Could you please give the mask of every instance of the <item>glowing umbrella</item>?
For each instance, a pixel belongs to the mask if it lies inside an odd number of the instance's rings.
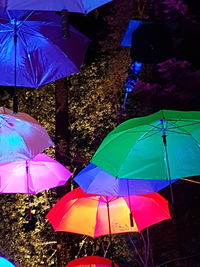
[[[137,179],[120,179],[110,174],[99,167],[93,164],[89,164],[80,172],[72,179],[87,193],[92,194],[99,194],[107,196],[116,196],[118,197],[139,194],[145,194],[155,192],[157,192],[171,183],[167,180]],[[171,181],[173,182],[177,181],[176,179]]]
[[[128,179],[160,180],[169,181],[170,184],[176,179],[192,176],[196,176],[200,174],[200,111],[184,111],[162,110],[148,116],[127,120],[118,126],[107,135],[90,162],[103,169],[117,178]],[[173,204],[173,196],[171,187],[170,185],[172,202]]]
[[[28,115],[25,118],[24,114],[20,113],[15,115],[10,115],[10,110],[3,108],[1,108],[0,119],[0,163],[9,162],[19,160],[25,160],[33,158],[36,155],[52,145],[53,143],[44,127],[38,124],[40,123],[35,123],[35,120]]]
[[[0,164],[0,193],[14,193],[35,194],[42,191],[59,186],[64,185],[69,178],[71,177],[72,173],[66,168],[61,164],[47,155],[45,154],[38,154],[36,157],[30,160],[24,160],[16,161],[4,164]]]
[[[69,11],[70,12],[81,13],[85,14],[107,3],[113,1],[111,0],[65,0],[61,1],[49,0],[45,0],[41,1],[37,0],[28,0],[30,1],[22,0],[0,0],[0,7],[5,8],[8,10],[37,10],[56,11],[60,11],[65,9]]]
[[[19,119],[32,123],[34,123],[40,125],[40,123],[38,121],[28,114],[23,112],[19,112],[15,114],[13,111],[5,107],[0,107],[0,114],[4,114],[11,115],[11,116],[16,118]]]
[[[170,215],[168,207],[168,201],[156,193],[116,198],[118,197],[104,197],[106,196],[88,194],[84,193],[81,188],[78,188],[68,193],[58,201],[55,205],[49,212],[46,217],[52,225],[55,231],[63,231],[75,233],[96,237],[106,235],[130,232],[137,232],[146,228],[163,220],[170,219]],[[130,211],[133,215],[132,219],[133,221],[133,226],[130,226]]]
[[[0,10],[0,41],[1,45],[0,56],[0,60],[1,74],[0,85],[22,87],[28,87],[35,88],[70,75],[79,72],[85,56],[90,40],[85,36],[69,24],[69,34],[67,39],[62,39],[62,31],[60,23],[60,16],[53,12],[39,12],[17,11],[10,11]]]
[[[116,264],[112,265],[112,261],[109,259],[97,256],[87,256],[73,260],[66,265],[65,267],[105,267],[107,266],[120,267]]]
[[[6,259],[2,257],[0,257],[0,266],[5,267],[15,267],[15,265],[11,263],[11,262]]]

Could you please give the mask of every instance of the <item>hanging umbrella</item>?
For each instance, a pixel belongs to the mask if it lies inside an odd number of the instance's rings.
[[[97,256],[86,256],[84,257],[78,258],[68,263],[65,267],[101,267],[112,266],[112,261],[109,259]],[[119,267],[116,263],[113,267]]]
[[[23,112],[19,112],[16,114],[11,110],[5,107],[0,107],[0,114],[6,114],[16,118],[22,120],[32,123],[34,123],[40,125],[40,123],[38,121],[28,114]]]
[[[53,143],[44,127],[43,127],[37,123],[31,123],[36,120],[27,115],[24,121],[24,114],[20,113],[15,115],[9,115],[11,111],[7,109],[3,108],[1,111],[0,116],[0,163],[9,162],[19,160],[25,160],[33,158],[36,155],[52,145]]]
[[[69,35],[67,39],[62,39],[62,31],[60,23],[60,16],[53,12],[39,12],[17,11],[10,11],[0,10],[0,41],[1,45],[0,56],[0,62],[1,74],[0,85],[8,86],[27,87],[31,87],[35,88],[80,71],[80,67],[83,62],[85,54],[89,44],[89,39],[78,31],[73,27],[69,25]]]
[[[73,179],[86,193],[93,194],[98,194],[108,196],[114,196],[118,197],[139,194],[145,194],[155,192],[157,192],[170,184],[168,180],[132,179],[120,179],[110,174],[99,167],[93,164],[88,164],[83,170],[76,175]],[[172,182],[178,181],[175,178]]]
[[[52,225],[55,231],[63,231],[96,237],[105,235],[140,231],[150,226],[163,220],[170,219],[170,215],[167,201],[157,193],[142,195],[138,195],[126,197],[107,197],[99,195],[87,194],[80,188],[78,188],[68,193],[58,201],[55,205],[49,212],[46,217]],[[130,210],[133,215],[133,226],[130,226]]]
[[[37,1],[39,0],[28,0],[30,1],[22,0],[0,0],[0,7],[5,8],[8,10],[37,10],[56,11],[60,11],[65,9],[69,11],[70,12],[81,13],[86,14],[95,9],[107,3],[113,1],[111,0],[65,0],[61,1],[49,0]]]
[[[15,267],[15,265],[11,263],[11,262],[6,259],[2,257],[0,257],[0,266],[5,267]]]
[[[184,111],[162,110],[148,116],[127,120],[115,128],[104,140],[92,158],[91,162],[116,177],[129,179],[160,180],[169,181],[171,185],[173,180],[190,176],[196,176],[200,174],[200,112],[196,111]],[[172,204],[173,202],[173,194],[172,196]]]
[[[0,164],[0,193],[12,193],[35,194],[51,188],[64,185],[69,178],[71,177],[72,173],[66,168],[61,164],[47,155],[42,153],[37,155],[37,156],[30,160],[23,160],[11,162],[10,163]]]

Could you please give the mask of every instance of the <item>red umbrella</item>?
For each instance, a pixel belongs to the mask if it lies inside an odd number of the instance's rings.
[[[68,263],[65,267],[103,267],[112,266],[112,261],[109,259],[97,256],[84,256],[86,257],[79,258],[72,261]],[[114,267],[120,267],[116,264],[114,264]]]
[[[163,220],[170,219],[170,215],[167,200],[165,199],[157,193],[153,193],[144,195],[137,195],[126,197],[109,197],[98,195],[84,193],[81,188],[78,188],[68,193],[58,201],[55,205],[49,212],[46,217],[52,225],[55,231],[63,231],[81,234],[93,237],[96,237],[105,235],[132,232],[139,232],[144,229]],[[130,225],[130,213],[132,214],[133,226]]]

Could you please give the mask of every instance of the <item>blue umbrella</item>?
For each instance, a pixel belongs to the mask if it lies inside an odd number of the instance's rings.
[[[0,7],[6,8],[8,10],[37,10],[60,11],[65,9],[69,11],[70,12],[81,13],[86,14],[95,9],[107,3],[113,1],[111,0],[64,0],[60,1],[50,0],[20,0],[0,0]]]
[[[113,176],[99,167],[93,164],[89,164],[80,172],[74,177],[74,181],[78,183],[81,188],[87,193],[94,194],[99,194],[109,196],[124,197],[124,196],[157,192],[166,186],[170,185],[170,181],[166,180],[136,179],[121,179]],[[175,182],[178,179],[172,179],[171,182]]]
[[[0,266],[3,267],[15,267],[15,265],[14,265],[9,261],[2,257],[0,257]]]
[[[85,54],[89,44],[90,40],[72,26],[69,27],[69,36],[66,40],[62,38],[62,31],[60,23],[60,16],[53,12],[39,12],[17,11],[10,11],[0,10],[0,41],[1,45],[0,56],[0,62],[1,74],[0,85],[8,86],[27,87],[31,87],[35,88],[80,71],[80,67],[83,62]]]

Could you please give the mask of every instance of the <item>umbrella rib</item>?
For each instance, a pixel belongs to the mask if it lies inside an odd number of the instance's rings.
[[[190,122],[192,126],[194,124],[199,124],[200,122],[200,121],[196,120],[192,120],[182,119],[166,119],[167,121],[174,122]],[[184,126],[190,126],[190,124],[186,125]]]
[[[21,22],[20,20],[20,24],[18,26],[18,30],[24,23],[25,22],[26,22],[30,16],[34,13],[34,11],[30,11],[32,12],[28,12],[30,13],[28,14],[27,15]]]
[[[140,141],[141,141],[146,139],[160,132],[161,132],[162,129],[160,128],[156,125],[149,124],[147,125],[151,127],[149,130],[145,131],[145,133],[141,136],[142,137],[137,140]],[[154,129],[158,130],[152,133],[153,129]],[[152,134],[149,134],[150,133]]]
[[[13,29],[11,27],[7,27],[10,29],[6,30],[0,30],[1,33],[4,33],[13,32]]]
[[[181,126],[175,124],[177,123],[174,122],[180,122],[181,121],[182,122],[184,120],[175,120],[177,121],[168,120],[169,123],[170,121],[170,125],[174,125],[174,127],[171,127],[167,129],[180,128],[191,126],[198,124],[200,124],[200,122],[196,121],[192,123],[184,125],[179,125]]]
[[[145,133],[142,137],[137,140],[138,142],[146,139],[150,137],[159,133],[160,131],[161,133],[161,129],[158,131],[153,133],[148,135],[148,134],[150,131]]]
[[[178,134],[184,134],[190,136],[195,142],[196,143],[199,145],[199,141],[197,140],[196,139],[192,134],[185,129],[184,130],[183,126],[179,126],[180,129],[182,127],[185,132],[186,133],[182,133],[174,131],[170,131],[170,132],[174,132]],[[195,125],[199,123],[195,123],[195,124],[186,125],[188,126]]]
[[[1,181],[2,183],[2,178],[0,174],[0,189],[1,187],[0,193],[4,193],[5,191],[5,190],[9,184],[8,180],[7,182],[3,188],[2,189],[2,185]]]
[[[150,125],[152,128],[145,132],[142,136],[142,137],[137,140],[137,142],[144,140],[150,137],[151,136],[152,136],[160,132],[162,130],[160,129],[155,125],[154,127],[154,125]],[[133,145],[131,148],[130,146],[130,149],[128,153],[127,153],[122,165],[120,167],[118,171],[118,174],[122,168],[122,167],[124,164],[124,163],[128,157],[131,152],[133,151],[134,147]],[[155,128],[159,129],[160,130],[156,132],[151,134],[152,135],[147,135]]]

